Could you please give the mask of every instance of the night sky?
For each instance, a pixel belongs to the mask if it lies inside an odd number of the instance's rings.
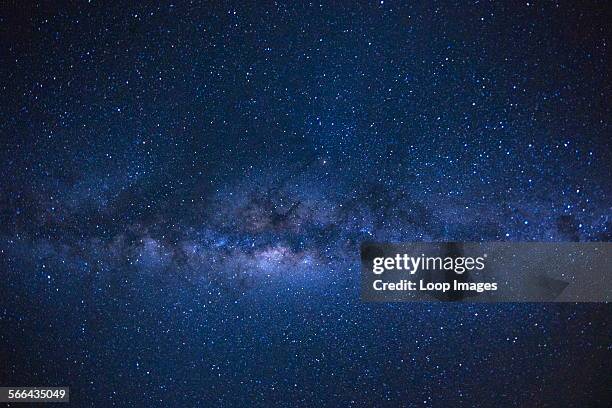
[[[611,7],[605,2],[422,2],[410,6],[392,1],[319,4],[256,2],[207,4],[142,2],[103,4],[93,2],[1,5],[0,17],[0,386],[69,386],[72,403],[87,406],[421,406],[608,406],[612,397],[610,304],[520,304],[362,303],[359,294],[359,245],[363,242],[464,241],[610,241],[612,237],[612,164],[610,54]]]

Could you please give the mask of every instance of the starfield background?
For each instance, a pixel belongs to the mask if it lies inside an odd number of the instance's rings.
[[[610,12],[609,2],[385,2],[88,2],[2,3],[0,22],[0,279],[0,386],[71,386],[71,402],[77,406],[530,406],[610,406],[611,368],[610,306],[601,304],[366,304],[359,298],[359,244],[364,241],[611,241]]]

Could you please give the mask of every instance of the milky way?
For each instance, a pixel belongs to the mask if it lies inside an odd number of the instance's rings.
[[[71,399],[81,405],[238,406],[571,406],[606,405],[610,356],[609,305],[496,304],[367,304],[359,299],[359,245],[365,241],[611,241],[612,150],[610,145],[609,6],[602,4],[467,4],[448,2],[410,6],[388,1],[364,5],[202,4],[172,3],[110,6],[86,3],[73,7],[22,5],[1,11],[2,74],[0,215],[0,259],[3,299],[0,303],[0,385],[70,385]]]

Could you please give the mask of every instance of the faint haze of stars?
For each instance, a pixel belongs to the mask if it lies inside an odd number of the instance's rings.
[[[171,3],[44,5],[34,3],[7,5],[1,13],[2,77],[0,188],[0,260],[4,298],[0,303],[0,345],[7,358],[0,368],[0,384],[68,384],[79,405],[192,405],[206,401],[220,406],[321,405],[397,406],[446,405],[530,405],[605,406],[606,330],[610,311],[608,305],[370,305],[359,302],[359,244],[365,240],[397,242],[418,241],[609,241],[611,173],[608,4],[466,3],[407,4],[389,1],[364,4],[205,4]]]

